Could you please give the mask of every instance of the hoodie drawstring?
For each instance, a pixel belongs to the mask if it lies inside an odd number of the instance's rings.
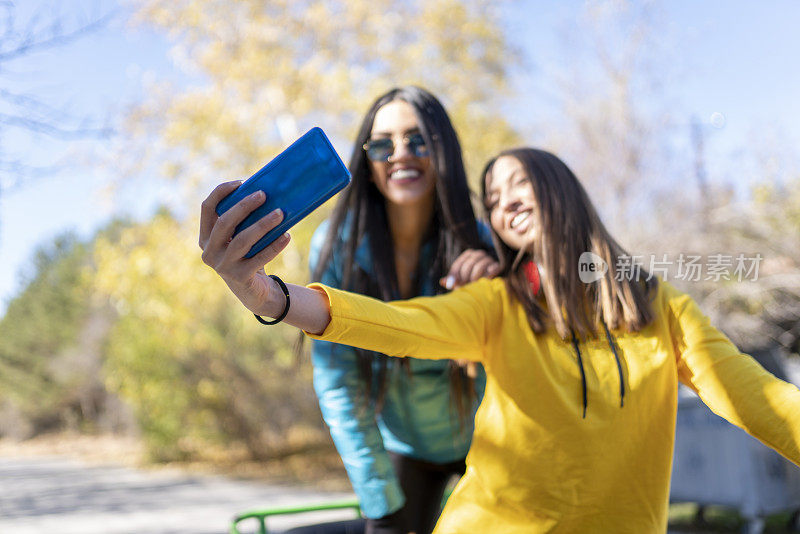
[[[573,346],[576,352],[581,376],[582,388],[583,413],[582,418],[585,418],[588,404],[587,391],[587,383],[585,374],[585,370],[583,365],[582,356],[580,350],[578,340],[573,330],[572,335],[572,340]]]
[[[587,384],[584,365],[578,339],[573,330],[572,333],[572,343],[577,356],[577,360],[581,376],[583,411],[582,419],[586,417],[588,403]],[[615,358],[619,377],[620,389],[620,407],[624,406],[625,385],[621,362],[616,346],[616,343],[604,321],[603,323],[604,329],[606,334],[606,338]]]
[[[611,348],[615,358],[617,366],[619,376],[620,388],[620,407],[624,407],[624,394],[625,396],[624,377],[620,359],[616,348],[616,344],[615,340],[611,334],[605,322],[602,323],[604,327],[608,343]]]

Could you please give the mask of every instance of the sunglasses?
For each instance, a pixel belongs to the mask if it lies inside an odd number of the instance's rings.
[[[362,146],[365,151],[368,158],[373,161],[380,162],[385,162],[395,153],[395,145],[392,138],[371,139]],[[402,141],[413,155],[417,157],[429,157],[429,150],[421,133],[414,133],[403,137]]]

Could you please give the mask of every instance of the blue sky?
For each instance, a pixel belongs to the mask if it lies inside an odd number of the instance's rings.
[[[792,148],[800,139],[800,70],[797,59],[800,55],[800,4],[791,0],[762,2],[710,0],[674,0],[659,4],[657,25],[663,32],[660,41],[669,64],[663,64],[670,101],[689,118],[693,115],[707,121],[714,111],[726,115],[725,128],[709,132],[707,157],[710,174],[717,168],[730,175],[729,155],[768,130]],[[111,120],[142,96],[143,78],[170,79],[181,85],[189,82],[170,62],[170,42],[162,34],[128,24],[122,4],[114,0],[81,0],[56,10],[69,19],[121,8],[120,16],[107,28],[69,46],[31,56],[24,61],[5,66],[1,76],[7,88],[30,92],[53,105],[66,106],[75,114]],[[21,277],[35,247],[70,229],[86,237],[117,213],[143,218],[151,212],[162,189],[151,183],[111,196],[104,191],[113,179],[113,169],[75,165],[56,174],[43,176],[6,191],[0,197],[0,313],[20,287]],[[517,1],[507,19],[508,35],[530,60],[530,69],[513,80],[515,88],[536,98],[551,73],[559,70],[560,35],[572,29],[584,3],[576,1]],[[12,154],[36,163],[69,160],[87,149],[101,153],[109,147],[105,141],[71,143],[26,135],[7,129],[0,136],[4,155]],[[30,9],[50,2],[17,2],[20,14],[30,13]],[[542,113],[547,112],[545,97],[541,97]]]

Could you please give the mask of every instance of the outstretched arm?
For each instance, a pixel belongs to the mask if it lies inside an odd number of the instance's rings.
[[[434,359],[451,359],[455,357],[475,361],[482,360],[487,337],[492,329],[488,324],[500,321],[498,291],[487,279],[438,297],[425,297],[389,303],[315,284],[305,287],[287,284],[291,303],[285,322],[302,329],[314,338],[346,344],[395,356],[412,356]],[[248,260],[245,255],[255,242],[280,222],[281,214],[273,212],[232,238],[236,226],[254,209],[265,201],[263,193],[256,193],[244,199],[218,218],[214,209],[218,202],[236,187],[237,182],[230,182],[217,187],[201,206],[200,245],[203,250],[203,261],[217,272],[244,306],[255,314],[272,317],[280,316],[286,306],[285,298],[278,285],[264,273],[263,266],[279,254],[290,239],[285,235]]]
[[[694,390],[711,410],[746,431],[800,466],[800,392],[796,386],[778,379],[766,371],[751,357],[741,353],[731,341],[709,323],[696,304],[688,295],[683,295],[669,287],[670,326],[678,356],[678,368],[680,380]]]
[[[285,308],[285,297],[277,283],[265,274],[263,266],[274,259],[289,243],[290,236],[286,233],[250,259],[244,256],[256,242],[283,219],[283,214],[277,209],[232,238],[236,226],[248,215],[265,201],[265,194],[260,191],[245,198],[221,216],[217,216],[215,209],[219,201],[239,186],[239,180],[221,184],[202,202],[200,224],[199,245],[203,251],[202,260],[216,271],[243,305],[256,314],[269,317],[278,317]],[[287,283],[291,304],[285,322],[311,333],[322,333],[330,321],[329,302],[324,292]]]

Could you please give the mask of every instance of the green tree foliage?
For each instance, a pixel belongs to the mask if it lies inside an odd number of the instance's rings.
[[[64,235],[52,244],[37,251],[30,267],[29,279],[23,292],[11,301],[0,325],[0,434],[20,438],[46,431],[68,427],[87,428],[95,427],[101,420],[106,397],[99,374],[99,345],[107,324],[105,318],[91,308],[90,289],[91,247],[70,235]]]

